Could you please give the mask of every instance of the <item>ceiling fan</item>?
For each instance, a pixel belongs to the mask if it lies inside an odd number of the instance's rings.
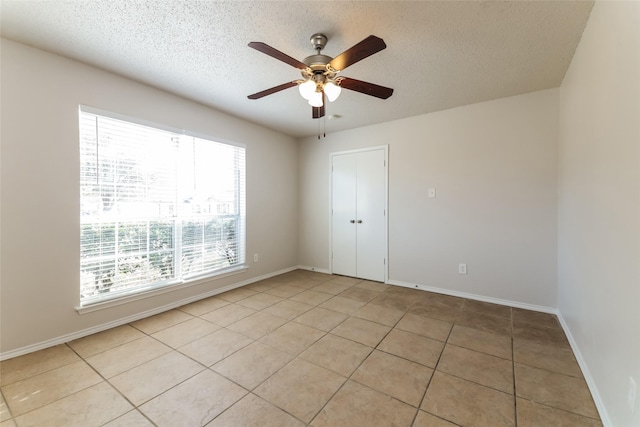
[[[262,42],[250,42],[248,46],[301,70],[302,78],[279,85],[248,96],[249,99],[258,99],[297,85],[301,94],[312,107],[312,118],[322,118],[325,114],[325,96],[331,103],[339,96],[342,88],[351,90],[386,100],[393,94],[393,89],[343,76],[337,76],[340,72],[349,66],[386,48],[386,44],[381,38],[371,35],[334,58],[321,54],[328,40],[324,34],[318,33],[311,36],[310,40],[316,51],[315,55],[308,56],[302,61],[297,60]]]

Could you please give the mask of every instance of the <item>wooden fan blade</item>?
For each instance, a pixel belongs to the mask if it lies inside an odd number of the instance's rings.
[[[325,114],[325,109],[326,99],[324,93],[325,92],[322,92],[323,100],[323,105],[320,107],[312,107],[312,117],[313,119],[317,119],[323,117]]]
[[[250,42],[248,46],[281,61],[301,70],[305,70],[308,68],[306,64],[262,42]]]
[[[297,86],[298,82],[296,81],[291,81],[262,91],[248,96],[249,99],[258,99],[268,95],[270,95],[285,89],[295,86]]]
[[[363,81],[358,80],[351,78],[346,77],[342,77],[339,84],[342,88],[351,90],[359,92],[368,95],[383,99],[389,98],[393,93],[393,89]]]
[[[372,35],[371,35],[336,57],[328,64],[336,70],[340,71],[353,64],[386,48],[386,45],[382,39]]]

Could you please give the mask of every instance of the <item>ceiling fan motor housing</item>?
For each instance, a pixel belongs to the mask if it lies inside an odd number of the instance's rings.
[[[302,62],[310,68],[311,74],[306,70],[302,72],[303,77],[308,78],[313,78],[317,81],[325,81],[324,77],[332,78],[335,73],[328,73],[327,64],[329,64],[333,58],[329,56],[321,54],[321,50],[325,48],[328,38],[323,34],[317,33],[311,36],[310,41],[317,52],[317,54],[306,57]]]
[[[324,34],[320,33],[315,33],[317,34],[312,35],[310,39],[310,41],[314,47],[315,50],[319,52],[325,47],[328,40],[326,36]]]

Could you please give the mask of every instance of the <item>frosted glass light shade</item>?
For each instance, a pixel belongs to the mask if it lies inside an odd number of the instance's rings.
[[[323,104],[323,99],[322,92],[314,92],[310,98],[308,104],[314,107],[321,107]]]
[[[298,88],[301,95],[301,96],[307,100],[310,100],[313,95],[314,94],[316,89],[316,85],[314,81],[312,80],[308,80],[303,83],[299,84]]]
[[[324,86],[324,91],[327,96],[328,100],[331,102],[335,101],[339,96],[341,92],[341,87],[337,85],[331,81],[328,81]]]

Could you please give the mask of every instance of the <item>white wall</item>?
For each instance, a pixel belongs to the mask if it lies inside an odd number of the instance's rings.
[[[7,353],[112,322],[223,287],[292,267],[297,266],[297,143],[294,139],[175,96],[73,61],[6,40],[1,41],[1,136],[2,140],[1,201],[1,333],[0,352]],[[243,144],[247,146],[247,254],[260,253],[260,263],[250,265],[248,272],[105,310],[79,315],[74,308],[79,302],[79,179],[78,104],[83,104]]]
[[[389,144],[389,282],[423,285],[502,300],[550,308],[556,308],[556,183],[558,90],[547,90],[375,125],[354,130],[331,133],[331,122],[327,121],[327,138],[318,140],[316,136],[302,140],[299,153],[300,265],[329,270],[330,223],[329,218],[329,153],[339,151]],[[458,275],[458,263],[468,263],[468,276]],[[426,193],[429,186],[437,189],[437,197],[429,200]],[[352,92],[347,96],[363,96]]]
[[[637,395],[634,416],[627,404],[628,377],[632,376],[640,388],[640,2],[597,2],[560,90],[558,247],[559,253],[558,285],[559,289],[559,310],[600,398],[600,408],[606,408],[603,418],[608,416],[611,426],[640,426],[640,403]]]

